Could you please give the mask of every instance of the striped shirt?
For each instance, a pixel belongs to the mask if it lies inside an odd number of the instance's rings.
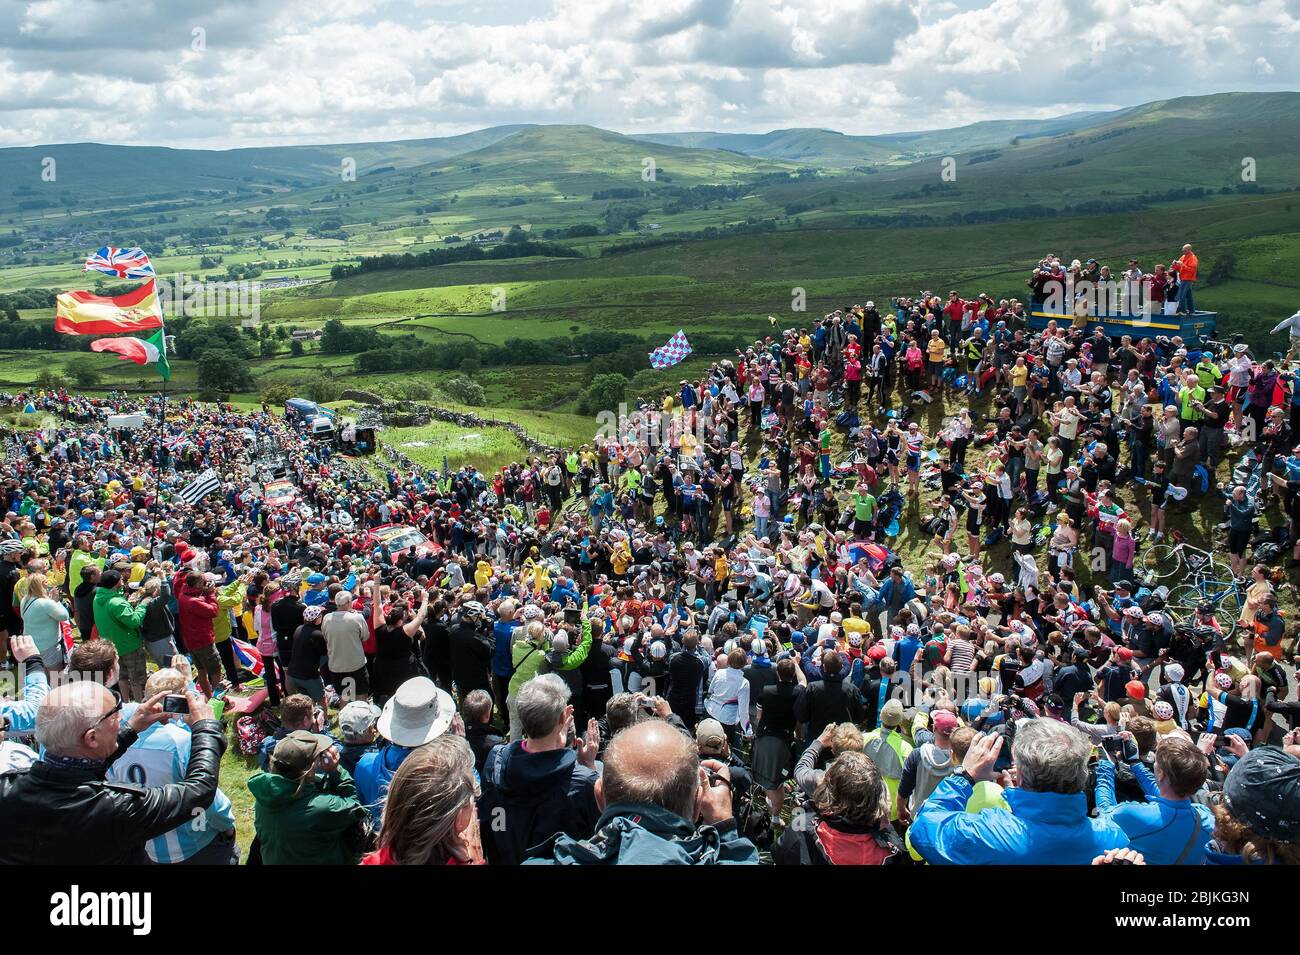
[[[975,646],[972,641],[958,638],[950,642],[951,650],[950,668],[953,673],[963,673],[970,672],[975,654]]]

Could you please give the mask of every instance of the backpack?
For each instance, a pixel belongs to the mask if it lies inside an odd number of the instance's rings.
[[[239,717],[235,722],[236,744],[239,754],[243,756],[257,756],[262,743],[279,725],[278,721],[269,711],[256,714],[247,714]]]

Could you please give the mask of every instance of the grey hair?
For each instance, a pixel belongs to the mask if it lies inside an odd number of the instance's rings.
[[[348,591],[344,590],[338,592],[334,598],[335,607],[341,610],[352,603],[354,599],[354,595]]]
[[[1034,718],[1019,723],[1012,751],[1015,765],[1019,773],[1020,786],[1031,791],[1070,794],[1084,792],[1088,777],[1087,762],[1091,752],[1091,745],[1081,732],[1068,725],[1050,719]]]
[[[538,676],[524,684],[518,695],[517,709],[526,737],[535,739],[544,737],[554,732],[562,717],[571,695],[570,688],[561,677],[553,673]]]
[[[100,719],[103,696],[107,691],[98,683],[90,680],[79,680],[64,684],[46,697],[37,713],[36,736],[39,743],[55,756],[75,755],[82,746],[82,737]]]
[[[552,641],[552,650],[557,652],[566,653],[570,649],[567,635],[564,631],[560,631],[554,637]]]

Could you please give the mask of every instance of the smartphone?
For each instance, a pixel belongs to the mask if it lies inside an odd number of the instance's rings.
[[[170,694],[164,698],[163,705],[163,712],[177,714],[188,714],[190,709],[187,696],[180,694]]]
[[[581,609],[577,607],[566,607],[564,610],[564,620],[566,624],[576,625],[581,623]]]
[[[1110,755],[1117,758],[1122,758],[1124,750],[1124,741],[1121,735],[1116,734],[1106,736],[1101,739],[1101,743],[1106,752]]]

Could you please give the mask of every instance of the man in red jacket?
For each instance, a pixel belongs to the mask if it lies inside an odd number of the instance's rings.
[[[178,626],[184,644],[191,654],[197,670],[196,679],[206,695],[210,696],[214,685],[220,682],[222,675],[222,667],[220,657],[215,648],[214,622],[218,613],[218,605],[215,591],[207,575],[192,570],[185,578],[184,587],[178,595]]]
[[[948,301],[943,308],[943,313],[947,319],[945,326],[947,330],[946,340],[951,347],[957,348],[961,341],[961,333],[962,321],[966,303],[958,296],[956,291],[949,291],[948,296]]]
[[[1185,244],[1182,248],[1182,255],[1173,264],[1173,269],[1179,278],[1177,312],[1181,314],[1192,314],[1195,310],[1193,294],[1193,287],[1197,278],[1198,260],[1190,244]]]

